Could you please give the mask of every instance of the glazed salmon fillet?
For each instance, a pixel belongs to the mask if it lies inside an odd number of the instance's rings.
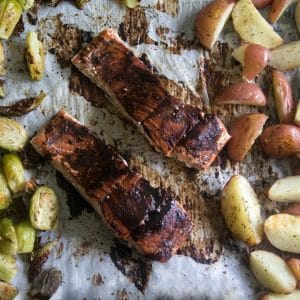
[[[131,170],[125,160],[109,146],[104,143],[98,136],[80,123],[66,112],[60,111],[48,124],[38,132],[31,142],[36,151],[49,160],[52,164],[80,193],[93,207],[119,238],[125,240],[134,246],[146,256],[152,259],[166,262],[188,239],[192,229],[192,223],[187,213],[178,201],[178,197],[170,191],[159,188],[154,188],[139,174]]]
[[[155,74],[139,59],[134,54],[112,29],[108,29],[103,31],[75,56],[73,57],[72,62],[80,71],[105,92],[111,101],[124,117],[134,123],[156,149],[169,157],[174,157],[188,166],[200,169],[207,169],[213,162],[218,154],[229,140],[230,136],[221,120],[216,115],[206,115],[197,108],[185,104],[179,99],[170,95],[163,85],[159,77]]]

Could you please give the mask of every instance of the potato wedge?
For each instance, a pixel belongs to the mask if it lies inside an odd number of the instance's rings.
[[[277,47],[283,43],[283,39],[274,31],[272,27],[262,16],[255,7],[251,0],[239,0],[234,7],[232,14],[232,18],[234,27],[236,31],[245,42],[262,45],[266,48],[271,49]]]
[[[285,208],[283,209],[281,213],[284,213],[294,215],[299,215],[300,217],[300,203],[295,203],[291,204]]]
[[[253,113],[249,114],[245,114],[235,119],[229,131],[231,138],[227,145],[227,152],[230,158],[235,161],[242,161],[251,148],[255,141],[257,137],[261,134],[263,127],[265,123],[268,118],[266,115],[258,113]]]
[[[293,69],[300,66],[300,41],[296,41],[284,45],[277,48],[271,51],[271,55],[269,63],[269,65],[276,69],[283,71]]]
[[[260,9],[265,7],[271,4],[273,0],[252,0],[253,3],[256,8]]]
[[[286,261],[286,262],[289,267],[293,273],[297,281],[299,281],[300,279],[300,259],[296,258],[291,258]]]
[[[272,5],[268,18],[270,23],[273,24],[277,22],[287,8],[291,3],[291,0],[274,0],[272,1]]]
[[[282,202],[299,202],[300,200],[300,176],[287,176],[289,177],[282,178],[277,180],[271,187],[268,192],[268,198],[273,201]]]
[[[293,253],[300,254],[300,216],[298,216],[287,214],[278,214],[270,216],[265,222],[264,225],[264,231],[268,239],[273,246],[281,250]]]
[[[260,205],[257,197],[253,189],[245,177],[238,175],[233,175],[226,184],[223,190],[221,198],[221,211],[228,229],[230,230],[235,237],[249,245],[255,245],[260,243],[262,239],[263,227],[263,222]]]
[[[271,293],[264,296],[261,300],[299,300],[300,298],[300,290],[298,289],[297,289],[292,292],[293,293],[287,294],[279,294]]]
[[[295,103],[293,99],[291,86],[288,80],[282,72],[275,70],[272,73],[273,87],[277,113],[280,123],[287,123],[285,124],[293,123],[295,112]]]
[[[250,43],[246,43],[237,48],[232,52],[232,57],[243,65],[244,63],[244,59],[245,51],[249,44]]]
[[[249,263],[250,265],[250,269],[258,281],[265,287],[275,292],[280,293],[289,293],[293,291],[296,287],[296,280],[292,272],[288,266],[282,258],[269,251],[258,250],[250,253]]]
[[[300,151],[300,128],[296,126],[292,125],[287,125],[283,124],[281,125],[274,125],[269,127],[265,129],[260,137],[260,141],[262,148],[264,152],[272,157],[277,158],[281,158],[293,155]]]
[[[221,93],[215,97],[214,103],[219,105],[228,104],[253,105],[254,106],[266,106],[266,98],[264,94],[260,88],[254,83],[245,82],[241,82],[236,84],[225,87]]]
[[[234,6],[235,1],[225,0],[214,0],[209,3],[200,10],[197,16],[195,25],[196,29],[196,35],[201,44],[207,49],[211,49],[214,45],[218,38],[225,25],[231,14]]]
[[[298,126],[300,126],[300,102],[298,102],[295,113],[294,123]]]
[[[300,31],[300,1],[298,0],[298,2],[296,6],[295,13],[295,18],[296,26],[299,33]]]

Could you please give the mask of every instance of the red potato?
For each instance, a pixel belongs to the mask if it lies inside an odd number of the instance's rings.
[[[280,123],[287,123],[285,124],[293,123],[295,114],[295,103],[292,96],[292,90],[290,84],[288,80],[282,72],[275,70],[272,72],[273,86],[276,105],[277,113]]]
[[[202,8],[199,12],[197,16],[195,25],[196,29],[196,35],[201,44],[207,49],[211,49],[217,40],[226,23],[230,16],[234,6],[235,1],[229,0],[214,0]]]
[[[260,9],[265,7],[271,4],[273,0],[252,0],[253,3],[256,8]]]
[[[277,22],[277,21],[282,15],[291,2],[291,0],[273,0],[271,9],[269,13],[269,17],[268,17],[271,24],[273,24]]]
[[[232,136],[231,140],[227,143],[227,152],[230,158],[235,161],[242,161],[251,148],[255,141],[257,137],[261,134],[263,127],[265,123],[268,118],[266,115],[259,113],[253,113],[249,114],[245,114],[235,119],[229,131],[230,135]]]
[[[250,44],[246,47],[244,57],[243,71],[243,75],[246,80],[254,80],[257,75],[262,72],[262,71],[267,65],[270,59],[270,53],[269,49],[257,44]]]
[[[299,281],[300,279],[300,259],[296,258],[291,258],[286,261],[286,262],[289,267],[292,271],[297,281]]]
[[[293,203],[295,204],[290,204],[290,205],[283,209],[281,213],[291,214],[294,215],[299,215],[300,217],[300,203]]]
[[[265,129],[260,137],[261,146],[264,152],[272,157],[277,158],[282,158],[293,155],[300,151],[300,128],[296,126],[292,125],[287,125],[284,124],[280,125],[274,125],[269,127]]]
[[[226,104],[238,104],[245,105],[262,106],[266,106],[266,98],[261,89],[255,83],[243,82],[235,84],[225,87],[221,93],[215,98],[214,102],[219,105]]]

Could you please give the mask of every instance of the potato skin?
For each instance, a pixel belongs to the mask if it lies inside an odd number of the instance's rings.
[[[260,9],[265,7],[271,4],[273,0],[252,0],[253,3],[256,8]]]
[[[289,214],[294,215],[296,215],[300,216],[300,203],[293,203],[295,204],[290,204],[290,205],[283,209],[281,213]]]
[[[208,49],[212,48],[225,24],[231,13],[234,6],[234,0],[214,0],[209,3],[200,10],[197,16],[195,24],[196,30],[196,35],[198,39],[203,46]]]
[[[274,125],[269,127],[265,129],[260,137],[260,141],[263,151],[270,156],[276,158],[283,158],[295,154],[300,151],[300,128],[296,126],[292,125],[287,125],[284,124],[280,125]]]
[[[295,114],[295,103],[292,96],[292,90],[290,84],[288,80],[283,73],[275,69],[272,73],[273,85],[274,93],[276,104],[277,113],[280,123],[290,124],[293,123],[294,118]]]
[[[297,281],[299,281],[300,279],[300,259],[296,258],[291,258],[286,261],[286,262],[289,267],[292,271]]]
[[[214,103],[219,105],[226,104],[238,104],[245,105],[262,106],[266,106],[266,98],[259,86],[254,83],[250,83],[244,81],[225,87],[221,93],[215,98]]]
[[[273,0],[271,9],[269,13],[269,20],[271,24],[274,24],[281,16],[285,10],[291,2],[290,0]]]
[[[268,118],[266,115],[259,113],[249,113],[251,114],[246,114],[239,117],[235,119],[229,131],[229,133],[232,137],[230,141],[228,142],[227,147],[227,152],[230,158],[235,161],[242,161],[251,148],[255,141],[257,137],[261,134],[263,127],[265,123]]]

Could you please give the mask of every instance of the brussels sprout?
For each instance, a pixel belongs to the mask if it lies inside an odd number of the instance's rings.
[[[41,80],[43,77],[45,70],[45,56],[43,44],[38,40],[38,37],[36,32],[28,32],[26,38],[26,43],[25,56],[30,75],[32,80]]]
[[[4,85],[0,85],[0,98],[3,99],[4,98],[6,93]]]
[[[17,238],[18,249],[18,253],[30,253],[33,251],[35,240],[35,230],[28,221],[25,221],[15,225],[15,229]]]
[[[2,148],[9,151],[17,151],[21,150],[24,146],[26,142],[27,138],[27,135],[23,127],[17,122],[11,119],[4,117],[0,117],[0,148]]]
[[[17,241],[15,229],[11,220],[7,218],[3,218],[5,219],[0,220],[0,253],[6,254],[9,255],[16,255],[17,251]]]
[[[30,206],[30,219],[33,227],[40,230],[50,230],[54,228],[57,222],[59,205],[58,204],[58,200],[56,195],[54,191],[50,188],[46,186],[41,187],[37,188],[31,199]]]
[[[0,210],[6,209],[9,205],[11,201],[10,198],[10,190],[9,190],[7,181],[3,172],[2,168],[0,168]]]
[[[0,0],[0,38],[3,39],[8,39],[12,33],[22,14],[22,8],[20,4],[17,1],[13,0]]]
[[[6,282],[0,281],[0,299],[3,300],[12,300],[16,297],[18,293],[18,289],[16,288],[12,285]]]
[[[4,155],[2,161],[4,173],[6,177],[8,184],[9,187],[13,193],[16,193],[21,191],[25,189],[25,178],[24,169],[22,163],[20,159],[17,155],[9,153]]]
[[[0,253],[0,279],[4,281],[10,281],[13,279],[17,272],[16,259],[10,256],[3,254]]]
[[[125,5],[129,8],[133,9],[134,8],[138,5],[138,0],[121,0],[121,3]]]
[[[2,41],[1,43],[0,41],[0,76],[4,76],[6,74],[5,63],[5,51],[3,45]]]
[[[27,10],[31,8],[34,4],[34,0],[17,0],[19,4],[20,4],[23,9],[23,10]]]
[[[75,0],[75,4],[77,8],[82,9],[83,9],[84,5],[90,1],[91,0]]]

